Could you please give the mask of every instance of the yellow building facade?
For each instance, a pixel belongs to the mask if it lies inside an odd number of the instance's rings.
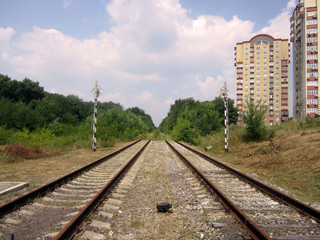
[[[290,45],[287,39],[276,39],[269,35],[265,34],[261,34],[255,36],[248,41],[237,43],[235,49],[235,64],[237,77],[236,80],[236,104],[239,112],[238,124],[243,124],[243,112],[246,105],[250,98],[254,100],[255,104],[259,102],[263,107],[267,108],[267,112],[265,118],[266,125],[278,125],[282,122],[288,119],[289,113],[289,100],[288,91],[290,52]]]

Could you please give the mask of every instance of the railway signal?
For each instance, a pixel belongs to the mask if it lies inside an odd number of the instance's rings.
[[[228,153],[229,145],[229,135],[228,124],[229,126],[228,119],[228,93],[230,93],[230,92],[227,88],[227,83],[225,82],[223,87],[220,89],[219,94],[224,100],[224,105],[225,109],[224,114],[225,112],[225,153]]]
[[[93,124],[93,139],[92,150],[95,151],[96,151],[96,131],[97,113],[97,99],[101,92],[102,94],[103,90],[99,85],[98,87],[98,83],[96,80],[95,85],[95,87],[90,92],[94,94],[94,107]]]

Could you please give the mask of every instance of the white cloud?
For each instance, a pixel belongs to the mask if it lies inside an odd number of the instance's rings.
[[[261,29],[260,33],[265,33],[270,35],[276,38],[284,38],[289,39],[290,31],[290,18],[294,9],[296,5],[294,0],[289,0],[289,1],[286,8],[281,11],[280,15],[279,15],[274,18],[269,20],[269,26],[267,26]]]
[[[112,102],[116,103],[120,103],[122,106],[123,104],[127,105],[127,101],[128,102],[126,97],[124,96],[119,92],[114,92],[116,93],[111,93],[103,94],[99,97],[99,101],[102,102],[112,101]]]
[[[65,9],[68,9],[72,3],[74,1],[72,0],[64,0],[63,5]]]
[[[218,91],[223,87],[225,79],[222,76],[218,75],[216,80],[214,77],[206,77],[205,81],[203,82],[199,80],[198,82],[197,80],[197,85],[202,95],[207,99],[212,99],[216,96],[218,95]]]
[[[228,82],[228,87],[233,95],[235,72],[233,64],[234,60],[234,48],[236,43],[248,40],[254,35],[253,30],[254,23],[250,21],[245,21],[236,16],[229,20],[217,16],[201,15],[194,19],[188,18],[186,9],[182,8],[178,0],[137,0],[133,1],[125,0],[111,0],[106,9],[110,16],[111,28],[95,36],[80,40],[54,29],[45,29],[34,26],[33,31],[24,33],[12,39],[15,32],[12,28],[0,28],[0,72],[4,74],[13,73],[17,76],[30,78],[51,91],[55,89],[61,93],[75,93],[87,100],[92,100],[90,93],[95,81],[99,81],[99,85],[106,91],[99,97],[99,101],[115,101],[127,107],[136,105],[150,113],[157,124],[164,118],[168,111],[170,104],[174,103],[174,99],[193,96],[203,100],[211,99],[216,96],[224,81]],[[294,0],[290,0],[287,7],[275,18],[270,20],[269,25],[259,31],[280,37],[287,37],[289,29],[288,23],[290,10],[294,7]],[[73,1],[64,0],[64,7],[69,8]]]

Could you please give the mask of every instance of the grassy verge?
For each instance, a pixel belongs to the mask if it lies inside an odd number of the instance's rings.
[[[280,126],[271,127],[276,131],[276,136],[271,140],[255,143],[244,143],[243,138],[244,127],[234,126],[230,126],[230,153],[224,155],[224,131],[222,130],[211,136],[206,137],[201,140],[199,148],[202,150],[207,146],[211,145],[213,147],[210,152],[213,156],[226,162],[236,168],[256,175],[261,179],[269,182],[289,191],[303,200],[313,202],[319,202],[320,196],[320,150],[319,146],[320,138],[320,120],[308,120],[302,122],[296,121],[291,121]]]

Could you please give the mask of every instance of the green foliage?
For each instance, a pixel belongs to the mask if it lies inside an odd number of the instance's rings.
[[[235,106],[234,108],[234,100],[229,98],[228,99],[228,115],[229,125],[238,123],[237,122],[238,116],[238,110]],[[213,102],[215,106],[215,110],[219,113],[219,116],[222,120],[221,124],[224,125],[224,110],[225,112],[224,102],[223,98],[217,96]]]
[[[28,79],[21,81],[12,80],[8,77],[0,74],[0,127],[0,144],[10,144],[17,143],[34,146],[64,146],[76,143],[80,146],[85,145],[91,145],[92,138],[93,112],[93,102],[85,102],[73,95],[66,96],[44,92],[42,87]],[[134,107],[125,111],[121,105],[112,102],[98,103],[98,144],[101,139],[104,146],[114,144],[115,139],[130,140],[134,139],[137,135],[143,135],[153,131],[155,127],[150,116],[141,109]]]
[[[6,144],[7,143],[9,138],[11,134],[10,135],[10,131],[6,130],[4,125],[4,127],[1,127],[0,125],[0,145]]]
[[[150,116],[151,115],[146,114],[143,110],[137,107],[132,107],[134,108],[129,108],[125,111],[130,112],[138,116],[140,116],[141,120],[146,124],[148,131],[148,132],[152,132],[155,128],[155,126]]]
[[[193,145],[197,145],[198,144],[199,132],[194,128],[192,128],[190,121],[187,120],[182,118],[179,118],[177,123],[173,129],[171,135],[174,140],[181,141],[193,144]]]
[[[109,139],[118,138],[122,140],[133,140],[136,136],[145,134],[149,132],[149,128],[148,123],[144,123],[142,116],[134,114],[130,111],[125,111],[122,109],[116,108],[112,108],[107,111],[98,114],[97,127],[98,131],[97,132],[97,137],[98,137],[105,141]]]
[[[14,102],[19,102],[19,101],[27,104],[31,102],[33,100],[42,99],[44,96],[44,88],[39,86],[39,82],[34,82],[26,78],[20,82],[15,80],[11,80],[8,76],[5,76],[0,74],[0,98],[5,98],[10,100]]]
[[[222,98],[217,98],[213,101],[208,101],[204,102],[196,101],[191,98],[181,100],[181,99],[175,101],[175,104],[171,105],[170,110],[166,118],[160,124],[159,128],[163,133],[170,134],[173,138],[188,139],[187,143],[188,142],[194,144],[197,140],[198,136],[205,136],[213,132],[218,130],[224,123],[224,102]],[[231,123],[236,123],[237,119],[237,110],[234,106],[234,101],[228,98],[229,106],[229,118]],[[191,133],[195,134],[194,137]]]
[[[261,102],[256,103],[255,105],[253,99],[250,98],[246,103],[243,119],[245,124],[246,124],[246,132],[244,137],[246,141],[260,141],[264,140],[268,136],[268,132],[264,122],[265,116],[267,109],[266,107],[261,104]]]

